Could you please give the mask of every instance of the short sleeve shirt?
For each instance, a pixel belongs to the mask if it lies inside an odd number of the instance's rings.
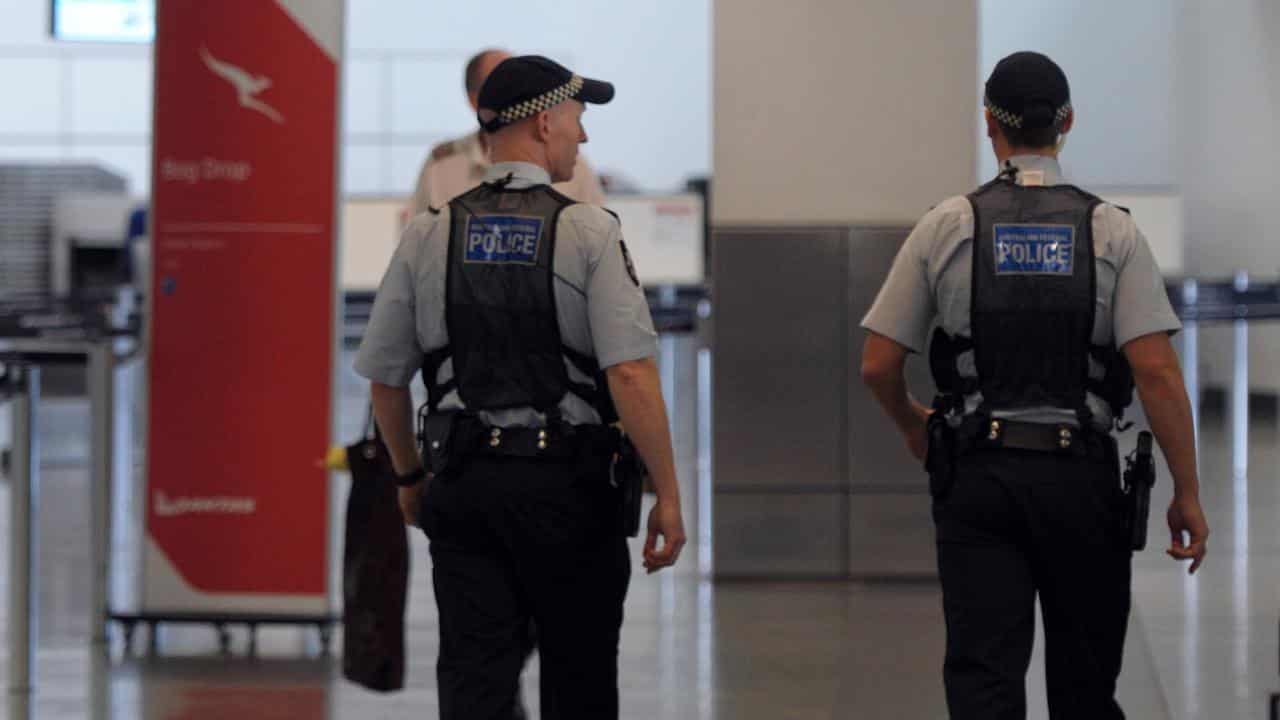
[[[967,197],[957,196],[944,201],[924,216],[905,241],[874,304],[861,323],[864,328],[895,341],[913,352],[924,352],[935,321],[948,335],[970,337],[970,297],[974,224],[973,209]],[[1097,274],[1097,292],[1093,344],[1121,348],[1132,340],[1152,333],[1175,333],[1182,327],[1170,304],[1162,276],[1147,241],[1131,217],[1116,206],[1104,203],[1095,210],[1092,225]],[[1057,160],[1039,156],[1016,156],[1009,161],[1018,169],[1019,183],[1053,185],[1065,183]],[[1052,407],[1000,414],[1032,422],[1070,422],[1074,412]],[[1111,426],[1112,411],[1100,398],[1090,395],[1089,404],[1099,425]],[[977,376],[970,353],[959,362],[962,375]],[[981,397],[973,397],[968,404],[973,410]]]
[[[618,220],[600,207],[576,203],[561,212],[556,226],[557,238],[553,263],[555,298],[562,341],[573,350],[595,357],[601,368],[657,355],[657,338],[645,296],[626,255]],[[406,229],[378,291],[370,320],[355,360],[355,371],[369,380],[396,387],[407,386],[421,366],[426,353],[449,345],[445,314],[445,287],[450,226],[448,206],[437,214],[427,213],[415,217]],[[549,183],[550,177],[541,167],[524,163],[498,163],[487,170],[486,182],[510,176],[513,189]],[[544,419],[530,407],[481,414],[488,423],[508,427],[541,425]],[[572,424],[600,423],[599,415],[582,399],[568,393],[560,405],[563,417]],[[443,399],[442,408],[463,407],[455,390]],[[583,377],[570,362],[565,364],[575,382],[593,383],[596,379]],[[439,381],[452,377],[452,366],[446,360]]]

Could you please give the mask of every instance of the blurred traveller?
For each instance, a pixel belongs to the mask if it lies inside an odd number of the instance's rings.
[[[463,137],[441,143],[432,148],[420,172],[413,197],[411,212],[415,215],[425,212],[430,208],[441,208],[455,197],[479,184],[484,178],[491,163],[488,143],[484,131],[479,130]],[[569,177],[554,184],[555,189],[576,201],[603,206],[605,199],[601,183],[584,157],[580,154]],[[469,103],[473,110],[477,110],[480,89],[493,68],[511,56],[507,51],[489,48],[472,57],[466,65],[464,81]]]
[[[615,218],[597,206],[576,203],[549,186],[570,177],[586,134],[580,121],[586,103],[608,103],[614,86],[578,76],[546,58],[528,56],[506,59],[495,68],[478,94],[478,120],[489,137],[493,163],[481,185],[411,222],[383,280],[355,366],[371,382],[375,412],[402,486],[400,501],[407,522],[421,526],[431,541],[434,586],[440,617],[439,693],[442,719],[505,718],[513,705],[531,618],[537,628],[540,650],[542,718],[618,718],[617,660],[622,612],[630,575],[630,559],[609,470],[619,439],[609,424],[620,418],[651,473],[659,500],[649,516],[643,560],[649,573],[674,564],[685,541],[670,436],[656,366],[656,337],[647,305]],[[431,474],[415,449],[409,381],[420,367],[428,390],[423,442]]]
[[[1044,620],[1049,713],[1056,720],[1111,720],[1125,717],[1114,697],[1130,607],[1131,549],[1114,436],[1136,387],[1174,479],[1175,495],[1166,515],[1173,542],[1167,553],[1197,569],[1205,555],[1208,530],[1200,503],[1190,405],[1169,336],[1180,329],[1149,246],[1127,212],[1065,182],[1056,157],[1075,120],[1065,73],[1046,56],[1023,51],[1001,60],[986,83],[986,130],[1003,172],[969,195],[950,198],[926,214],[908,238],[863,325],[868,331],[861,375],[905,437],[909,449],[929,470],[947,634],[944,680],[952,720],[1020,720],[1026,716],[1025,680],[1032,649],[1037,595]],[[929,360],[941,394],[930,411],[909,397],[902,373],[906,355],[922,350],[935,317],[941,326],[933,337]]]

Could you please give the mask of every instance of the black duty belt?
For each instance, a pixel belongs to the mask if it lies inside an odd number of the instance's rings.
[[[557,424],[540,428],[519,427],[507,428],[488,426],[475,419],[462,423],[454,448],[465,455],[480,455],[529,458],[563,459],[576,458],[589,454],[607,455],[617,451],[619,432],[610,426]]]
[[[997,418],[967,418],[961,426],[961,447],[971,450],[990,449],[1011,449],[1079,456],[1104,456],[1114,445],[1114,439],[1108,434],[1089,429],[1085,430],[1069,425],[1024,422]]]

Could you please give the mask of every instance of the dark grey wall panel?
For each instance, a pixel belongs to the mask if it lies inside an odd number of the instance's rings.
[[[717,232],[714,243],[715,352],[713,369],[715,481],[717,487],[824,487],[836,492],[847,486],[845,431],[847,360],[847,233],[841,229],[770,229]]]
[[[853,486],[896,487],[918,490],[928,483],[920,466],[911,457],[896,426],[888,420],[868,388],[862,384],[859,376],[860,360],[866,335],[859,324],[873,303],[902,244],[909,232],[910,228],[853,228],[850,232],[849,275],[850,355],[852,380],[849,384],[849,435],[851,482]],[[908,359],[907,370],[909,388],[916,398],[927,405],[931,402],[935,391],[924,358],[913,355]]]
[[[910,228],[901,227],[723,228],[715,232],[713,265],[714,289],[714,564],[717,577],[789,578],[930,576],[935,573],[926,476],[858,376],[865,333],[859,327]],[[934,394],[925,363],[915,357],[908,364],[908,385],[927,404]]]
[[[846,574],[845,523],[845,497],[841,494],[756,494],[736,493],[716,493],[713,517],[715,545],[714,570],[718,578],[748,577],[753,578],[843,578]]]
[[[852,577],[931,577],[936,575],[936,559],[930,497],[924,492],[914,494],[891,494],[861,493],[850,497],[849,534],[850,543],[849,572]]]
[[[936,575],[930,502],[927,492],[927,475],[908,451],[895,425],[888,420],[868,388],[859,379],[860,359],[866,336],[859,323],[873,303],[896,256],[911,229],[905,228],[851,228],[849,236],[849,283],[851,375],[849,386],[849,459],[851,490],[848,524],[849,552],[849,574],[853,577],[919,577]],[[929,404],[935,392],[925,358],[912,354],[907,363],[908,388],[919,401]]]

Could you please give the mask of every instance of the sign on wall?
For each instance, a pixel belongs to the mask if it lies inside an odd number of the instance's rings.
[[[269,613],[321,613],[327,611],[328,483],[318,462],[329,444],[334,353],[338,88],[343,0],[159,0],[156,10],[152,233],[154,248],[151,307],[148,487],[143,608],[146,612]]]

